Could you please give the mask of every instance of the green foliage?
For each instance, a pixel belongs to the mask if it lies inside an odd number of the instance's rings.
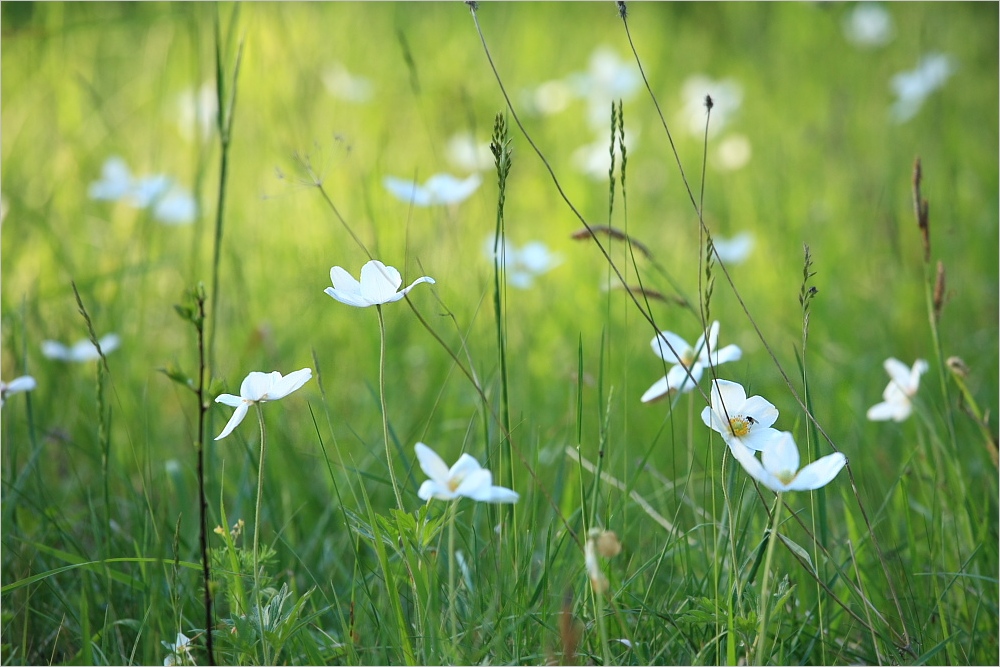
[[[3,201],[0,359],[4,380],[31,373],[38,388],[5,398],[1,428],[0,660],[5,664],[161,664],[179,631],[189,637],[195,661],[232,664],[683,664],[752,661],[758,648],[771,664],[997,664],[1000,618],[996,404],[998,400],[998,9],[991,3],[889,3],[895,38],[881,48],[854,48],[842,35],[849,4],[636,3],[628,6],[628,35],[615,9],[603,3],[481,3],[472,21],[466,4],[2,3],[0,151]],[[708,388],[649,405],[637,399],[667,368],[648,349],[654,325],[693,341],[714,318],[744,356],[713,371],[774,402],[807,462],[839,449],[851,466],[820,492],[784,494],[779,526],[772,527],[773,494],[755,485],[699,420]],[[466,451],[522,496],[514,507],[420,501],[414,442],[432,442],[450,462]],[[460,131],[491,147],[497,174],[460,205],[420,207],[396,200],[382,188],[384,175],[422,181],[453,168],[447,142]],[[190,226],[161,225],[149,209],[90,198],[87,189],[113,154],[122,156],[135,176],[166,174],[192,192],[199,212]],[[212,402],[253,370],[286,372],[311,364],[319,381],[265,411],[268,456],[259,470],[260,433],[247,423],[221,442],[211,441],[232,413]],[[340,305],[322,294],[332,264],[357,269],[369,253],[410,277],[429,274],[438,282],[384,308],[384,362],[376,312]],[[613,99],[609,153],[606,99],[591,127],[586,96],[569,95],[557,116],[541,112],[605,44],[637,74],[632,41],[650,89]],[[954,57],[955,73],[905,124],[888,121],[892,78],[932,51]],[[875,423],[864,418],[888,382],[880,363],[887,357],[930,362],[908,421]],[[740,82],[744,101],[723,131],[718,105],[695,134],[685,128],[683,83],[698,73]],[[528,291],[513,288],[508,268],[481,251],[493,235],[518,246],[540,239],[563,260]],[[41,355],[42,340],[96,340],[119,332],[123,345],[96,363],[65,364]],[[617,532],[624,552],[598,561],[608,590],[596,592],[584,561],[584,539],[596,526]],[[718,262],[713,244],[746,229],[757,243],[744,265]],[[203,506],[209,529],[214,623],[207,628],[199,526]],[[330,91],[340,69],[368,77],[373,98],[364,104]],[[206,125],[178,126],[180,95],[204,87],[215,103],[198,111]],[[574,154],[596,142],[613,167],[596,179],[576,170]],[[745,168],[723,168],[719,147],[737,134],[753,148]],[[258,488],[263,488],[256,553],[241,521],[253,523]],[[586,234],[563,195],[595,232]],[[914,193],[914,158],[923,173]]]

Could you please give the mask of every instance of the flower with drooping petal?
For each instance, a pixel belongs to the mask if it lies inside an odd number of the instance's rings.
[[[481,467],[473,457],[466,453],[449,469],[442,459],[429,447],[422,443],[416,443],[415,450],[420,467],[430,479],[424,481],[418,491],[418,496],[426,501],[432,498],[443,500],[454,500],[464,497],[483,502],[496,503],[514,503],[519,499],[519,495],[510,489],[493,485],[492,472]]]
[[[182,633],[178,632],[175,642],[171,643],[166,641],[161,641],[161,644],[170,652],[165,659],[163,663],[164,667],[174,667],[180,665],[191,665],[195,664],[191,654],[190,639]]]
[[[734,453],[741,445],[755,451],[767,450],[781,433],[771,427],[777,418],[778,412],[774,405],[759,396],[747,397],[744,389],[740,384],[725,380],[715,380],[711,394],[711,407],[705,407],[701,415],[703,422],[721,435]]]
[[[25,392],[30,391],[35,389],[37,385],[35,379],[30,376],[20,376],[9,382],[0,381],[0,408],[5,402],[6,397],[10,394]]]
[[[843,453],[837,452],[823,457],[799,469],[799,453],[791,433],[781,432],[777,438],[764,450],[759,461],[753,451],[740,447],[732,448],[732,453],[749,475],[775,492],[792,491],[808,491],[818,489],[831,481],[846,464],[847,458]]]
[[[641,402],[652,402],[672,392],[684,393],[693,389],[701,377],[705,366],[714,365],[739,360],[742,354],[739,347],[731,344],[720,350],[716,348],[720,323],[716,321],[710,326],[708,343],[706,347],[704,334],[699,338],[693,347],[677,335],[668,331],[660,332],[651,342],[653,350],[660,358],[669,363],[675,364],[664,377],[659,380],[645,392],[641,398]],[[690,378],[686,369],[690,369]]]
[[[48,340],[43,341],[41,346],[43,356],[52,359],[69,362],[83,362],[92,361],[100,358],[97,347],[88,339],[84,339],[77,342],[70,348],[65,345],[56,341]],[[104,336],[98,340],[102,352],[106,355],[120,346],[120,336],[112,333]]]
[[[402,201],[419,206],[427,206],[439,204],[452,204],[460,202],[467,198],[478,188],[482,181],[481,175],[475,173],[462,180],[449,174],[440,173],[432,176],[422,185],[387,175],[383,180],[384,186],[395,196]]]
[[[221,394],[214,401],[237,408],[222,432],[214,440],[219,440],[229,435],[241,422],[245,417],[251,404],[278,400],[297,390],[307,382],[312,376],[311,368],[305,368],[283,376],[278,370],[270,373],[258,372],[250,372],[241,385],[240,396],[229,394]]]
[[[908,418],[912,411],[912,398],[919,388],[920,376],[928,370],[928,363],[922,359],[916,360],[911,369],[895,358],[887,358],[883,365],[891,379],[883,393],[884,401],[873,406],[867,411],[867,418],[872,421],[886,421],[891,419],[897,422],[901,422]]]
[[[415,286],[424,282],[434,284],[434,279],[426,276],[417,279],[404,289],[399,290],[402,280],[398,270],[377,260],[371,260],[361,268],[360,281],[356,280],[343,267],[335,266],[331,268],[330,275],[333,286],[323,291],[336,300],[351,306],[364,307],[399,301]]]

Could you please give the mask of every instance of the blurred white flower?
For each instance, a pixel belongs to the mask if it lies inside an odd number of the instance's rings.
[[[88,190],[88,196],[92,199],[106,201],[117,201],[126,197],[131,194],[133,186],[132,176],[124,160],[117,156],[112,156],[106,160],[102,167],[101,179],[90,183]]]
[[[528,289],[533,285],[535,277],[548,271],[561,263],[562,258],[559,254],[551,252],[542,241],[532,241],[519,248],[505,238],[501,257],[503,261],[508,284],[519,289]],[[494,257],[495,237],[491,234],[484,242],[484,252],[487,258],[492,261]]]
[[[596,180],[607,180],[609,170],[611,166],[610,135],[606,137],[598,137],[593,143],[582,146],[576,149],[571,156],[571,159],[578,170]],[[633,131],[626,134],[625,139],[626,150],[630,155],[634,149],[637,132]],[[621,163],[621,152],[616,138],[614,147],[616,169]]]
[[[631,98],[639,89],[641,81],[638,69],[634,63],[622,60],[614,50],[607,46],[600,46],[592,53],[587,72],[576,73],[569,76],[569,80],[579,97],[586,99],[588,107],[588,119],[592,127],[607,127],[610,119],[610,105],[614,102]]]
[[[731,448],[734,457],[749,475],[775,492],[815,490],[829,483],[846,464],[847,460],[843,453],[838,452],[822,457],[799,470],[800,456],[791,433],[782,432],[763,450],[760,461],[752,450],[741,447]]]
[[[724,237],[718,236],[712,238],[713,244],[720,259],[728,265],[733,265],[741,263],[746,260],[753,248],[754,242],[754,238],[752,234],[748,232],[741,232],[729,239]]]
[[[716,165],[726,171],[735,171],[745,166],[749,161],[752,155],[752,148],[749,140],[743,134],[731,134],[720,141],[716,149]]]
[[[901,422],[908,418],[912,411],[912,398],[916,393],[919,387],[921,375],[927,371],[929,367],[928,363],[922,359],[916,360],[911,369],[895,358],[887,358],[883,365],[891,380],[883,392],[883,401],[871,407],[867,412],[867,418],[872,421],[886,421],[891,419],[897,422]]]
[[[451,204],[460,202],[466,199],[478,188],[482,181],[480,174],[472,174],[463,180],[451,175],[442,173],[433,175],[422,185],[387,175],[382,181],[387,190],[402,201],[420,206],[427,206],[439,204]]]
[[[861,47],[872,47],[886,45],[894,37],[894,27],[890,14],[881,4],[869,2],[860,2],[844,16],[843,30],[848,40]]]
[[[37,385],[36,380],[31,376],[20,376],[9,382],[0,381],[0,408],[4,405],[7,395],[30,391],[35,389]]]
[[[218,396],[215,402],[237,408],[219,436],[214,439],[219,440],[229,435],[242,421],[245,417],[251,404],[278,400],[297,390],[307,382],[312,376],[311,368],[305,368],[288,374],[283,377],[280,372],[274,371],[270,373],[258,372],[250,372],[242,382],[239,396],[225,393]]]
[[[711,396],[711,407],[705,407],[700,415],[705,424],[722,435],[727,444],[734,452],[741,447],[757,450],[766,450],[781,434],[771,427],[778,417],[778,412],[774,405],[759,396],[747,397],[744,389],[740,384],[725,380],[715,380],[713,384]]]
[[[921,58],[915,69],[897,74],[891,79],[890,85],[897,98],[890,110],[890,116],[896,123],[904,123],[915,116],[928,96],[943,85],[953,73],[955,69],[954,59],[949,55],[938,53],[931,53]]]
[[[183,91],[178,95],[176,108],[177,112],[176,120],[178,128],[183,138],[189,141],[197,137],[202,143],[210,139],[217,126],[218,106],[216,85],[212,82],[205,82],[197,90],[190,88]]]
[[[193,196],[166,175],[152,175],[139,178],[133,177],[123,159],[115,156],[107,159],[102,168],[102,178],[90,184],[88,194],[92,199],[110,201],[124,200],[140,210],[152,207],[154,218],[166,224],[175,225],[191,223],[197,214],[197,207]]]
[[[650,402],[672,393],[684,393],[692,390],[700,379],[705,366],[714,365],[739,360],[742,353],[739,347],[731,344],[719,350],[717,344],[720,325],[716,320],[709,329],[708,345],[706,347],[704,334],[698,338],[693,348],[678,335],[668,331],[660,332],[651,342],[654,353],[667,363],[675,364],[666,375],[651,386],[641,397],[641,402]],[[690,369],[690,378],[686,369]]]
[[[574,96],[574,88],[564,80],[557,79],[544,82],[533,90],[525,91],[525,95],[528,108],[545,115],[552,115],[567,109]]]
[[[419,278],[402,290],[399,290],[402,280],[398,270],[377,260],[371,260],[362,267],[360,274],[360,282],[344,269],[338,266],[332,267],[330,273],[332,285],[323,291],[336,300],[351,306],[365,307],[398,301],[419,283],[436,283],[432,278],[425,276]]]
[[[164,667],[175,667],[181,665],[195,665],[191,651],[190,642],[191,640],[182,633],[178,632],[174,643],[163,641],[160,642],[169,652],[163,663]]]
[[[42,354],[47,358],[69,362],[88,362],[100,358],[97,348],[89,339],[84,339],[75,343],[71,348],[59,342],[50,340],[43,341],[41,345]],[[111,333],[104,336],[98,340],[102,352],[106,355],[120,346],[120,337],[116,334]]]
[[[692,135],[698,137],[704,136],[708,110],[705,104],[706,96],[711,96],[713,104],[708,131],[709,136],[715,136],[725,128],[742,104],[743,98],[742,86],[733,79],[714,80],[704,75],[698,74],[687,78],[682,86],[682,96],[684,103],[684,112],[685,124]]]
[[[494,159],[489,142],[477,142],[471,133],[463,132],[454,135],[449,139],[446,150],[448,159],[456,168],[469,172],[481,171],[491,168],[494,164]]]
[[[359,75],[351,74],[342,63],[337,62],[328,67],[322,76],[323,82],[328,92],[335,97],[354,103],[363,103],[369,101],[372,97],[374,86],[369,78]]]
[[[491,472],[481,467],[475,459],[465,452],[450,469],[433,450],[423,443],[417,443],[414,448],[421,468],[430,479],[424,481],[418,491],[418,496],[425,501],[432,499],[451,500],[467,497],[478,501],[494,503],[514,503],[519,499],[519,495],[510,489],[493,485]]]

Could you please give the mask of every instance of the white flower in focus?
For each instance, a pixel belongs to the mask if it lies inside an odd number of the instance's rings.
[[[0,381],[0,408],[4,405],[7,395],[30,391],[35,389],[37,385],[35,379],[31,376],[21,376],[9,382]]]
[[[778,412],[774,405],[759,396],[747,397],[744,389],[740,384],[725,380],[715,380],[711,394],[711,407],[705,407],[700,415],[705,424],[722,435],[727,444],[734,453],[741,445],[752,450],[766,450],[782,434],[770,426],[777,420]]]
[[[365,307],[398,301],[402,298],[419,283],[435,283],[434,279],[426,276],[419,278],[404,289],[399,290],[402,280],[398,270],[377,260],[370,260],[361,269],[360,282],[344,269],[338,266],[331,267],[330,275],[333,286],[325,289],[324,292],[336,300],[351,306]]]
[[[281,372],[274,371],[270,373],[258,372],[252,372],[243,380],[240,390],[240,396],[229,394],[221,394],[214,401],[227,405],[236,409],[223,431],[214,440],[219,440],[229,435],[242,421],[245,417],[251,404],[278,400],[297,390],[307,382],[312,376],[311,368],[305,368],[282,376]]]
[[[845,15],[843,27],[845,35],[848,40],[861,47],[872,47],[886,45],[894,37],[894,26],[889,12],[880,4],[868,2],[857,3],[854,9]]]
[[[402,201],[420,206],[426,206],[458,203],[468,198],[478,188],[482,181],[480,174],[472,174],[463,180],[451,175],[442,173],[433,175],[422,185],[387,175],[382,181],[387,190]]]
[[[493,486],[491,472],[481,467],[473,457],[466,453],[449,469],[442,459],[424,443],[417,443],[414,448],[421,468],[430,479],[424,481],[418,491],[418,496],[426,501],[432,498],[443,500],[453,500],[465,497],[482,502],[497,503],[515,503],[519,498],[519,494],[505,487]]]
[[[743,96],[742,86],[733,79],[715,80],[701,74],[690,76],[682,86],[682,97],[684,101],[684,117],[689,131],[693,136],[700,137],[704,136],[708,111],[705,104],[706,96],[711,96],[713,104],[708,130],[709,136],[715,136],[725,127],[742,104]]]
[[[775,492],[792,491],[807,491],[814,490],[826,485],[837,475],[847,462],[846,456],[842,453],[838,452],[825,456],[799,469],[800,458],[797,447],[791,434],[783,431],[762,453],[759,461],[754,452],[741,446],[730,449],[735,457],[749,475]]]
[[[912,411],[912,398],[918,390],[921,375],[927,371],[929,367],[925,360],[918,358],[910,369],[899,360],[890,357],[886,359],[883,365],[891,379],[883,393],[883,401],[871,407],[867,412],[867,418],[872,421],[882,421],[893,420],[897,422],[901,422],[908,418]]]
[[[354,103],[364,103],[371,99],[373,92],[373,85],[370,79],[364,76],[351,74],[343,64],[338,62],[330,66],[322,76],[323,82],[328,92],[335,97]]]
[[[181,665],[195,665],[194,660],[191,654],[190,642],[191,640],[182,633],[178,632],[174,643],[163,641],[160,642],[169,652],[163,663],[164,667],[173,667]]]
[[[56,341],[48,340],[43,341],[41,345],[42,354],[47,358],[69,362],[83,362],[92,361],[100,358],[97,348],[89,339],[84,339],[77,342],[70,348],[65,345]],[[118,348],[120,344],[120,337],[114,333],[105,335],[98,340],[101,350],[105,355]]]
[[[713,237],[713,243],[719,258],[728,265],[733,265],[741,263],[746,260],[753,248],[754,242],[754,238],[752,234],[748,232],[742,232],[729,239],[722,237]]]
[[[684,393],[693,389],[703,374],[704,366],[713,365],[739,360],[742,353],[737,345],[728,345],[721,350],[717,349],[719,322],[715,320],[709,330],[708,346],[705,342],[705,335],[700,336],[693,347],[678,335],[668,331],[660,332],[651,342],[654,353],[668,363],[675,364],[664,377],[659,380],[645,392],[641,398],[641,402],[651,402],[673,392]],[[690,377],[685,369],[690,369]]]
[[[500,257],[504,265],[506,277],[508,284],[519,289],[528,289],[533,285],[535,276],[543,274],[561,263],[562,257],[557,253],[551,252],[545,244],[540,241],[532,241],[519,248],[505,239],[502,249],[497,250],[502,253]],[[491,234],[484,243],[484,251],[487,258],[494,260],[495,237]]]
[[[446,150],[448,158],[452,164],[463,171],[472,172],[485,170],[491,168],[494,164],[494,159],[489,142],[477,142],[472,133],[457,133],[449,139]]]
[[[915,70],[899,73],[893,77],[890,84],[898,98],[890,109],[890,116],[896,123],[903,123],[915,116],[928,96],[943,85],[955,70],[953,58],[945,54],[933,53],[922,57]]]

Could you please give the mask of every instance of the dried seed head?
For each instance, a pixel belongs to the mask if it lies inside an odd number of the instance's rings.
[[[970,371],[964,360],[957,356],[951,356],[946,360],[946,364],[951,373],[959,377],[967,377]]]
[[[598,554],[606,558],[610,558],[616,556],[621,552],[622,548],[621,544],[617,537],[616,533],[612,531],[602,531],[596,539],[596,545]]]
[[[933,311],[935,321],[939,321],[945,298],[945,289],[946,283],[943,262],[939,260],[937,264],[937,274],[933,296]]]

